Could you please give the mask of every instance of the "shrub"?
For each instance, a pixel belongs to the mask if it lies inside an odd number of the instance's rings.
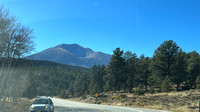
[[[167,76],[163,82],[162,81],[161,90],[163,92],[169,92],[171,88],[170,81],[169,77]]]
[[[156,93],[155,92],[155,90],[153,86],[152,85],[149,89],[149,93],[152,94]]]
[[[58,95],[60,98],[67,98],[68,96],[65,90],[66,89],[64,89],[60,91]]]
[[[134,94],[137,95],[143,95],[144,93],[144,91],[141,84],[135,89]]]

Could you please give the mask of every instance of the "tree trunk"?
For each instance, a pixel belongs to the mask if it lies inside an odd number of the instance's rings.
[[[176,90],[179,91],[179,84],[177,82],[177,85]]]
[[[126,91],[126,86],[127,86],[125,81],[124,88],[124,94]]]

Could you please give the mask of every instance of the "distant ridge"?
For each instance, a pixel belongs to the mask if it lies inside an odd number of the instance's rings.
[[[77,44],[61,44],[54,47],[49,48],[38,53],[31,55],[27,57],[26,58],[26,59],[39,60],[45,60],[59,63],[71,65],[85,67],[90,67],[94,65],[102,65],[102,64],[106,65],[109,63],[111,56],[111,55],[100,52],[94,52],[92,49],[83,47]]]

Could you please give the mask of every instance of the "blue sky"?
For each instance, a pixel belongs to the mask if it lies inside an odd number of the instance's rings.
[[[142,54],[152,57],[154,52],[160,44],[167,40],[173,39],[184,51],[189,52],[195,50],[200,53],[200,1],[198,0],[0,0],[0,4],[3,4],[5,8],[10,10],[11,14],[15,15],[21,23],[28,26],[34,30],[36,49],[33,53],[38,52],[50,47],[65,43],[70,44],[76,43],[82,46],[91,48],[95,51],[100,51],[105,53],[112,54],[114,49],[118,47],[125,51],[135,52],[138,56]]]

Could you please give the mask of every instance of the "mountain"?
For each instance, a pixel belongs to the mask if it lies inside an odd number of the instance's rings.
[[[102,65],[102,64],[106,65],[109,63],[111,56],[111,55],[100,52],[95,52],[89,48],[86,48],[81,46],[77,44],[60,44],[60,45],[53,47],[47,49],[38,53],[31,55],[27,57],[26,58],[26,59],[39,60],[45,60],[59,63],[71,65],[78,66],[86,67],[90,67],[94,65]]]

